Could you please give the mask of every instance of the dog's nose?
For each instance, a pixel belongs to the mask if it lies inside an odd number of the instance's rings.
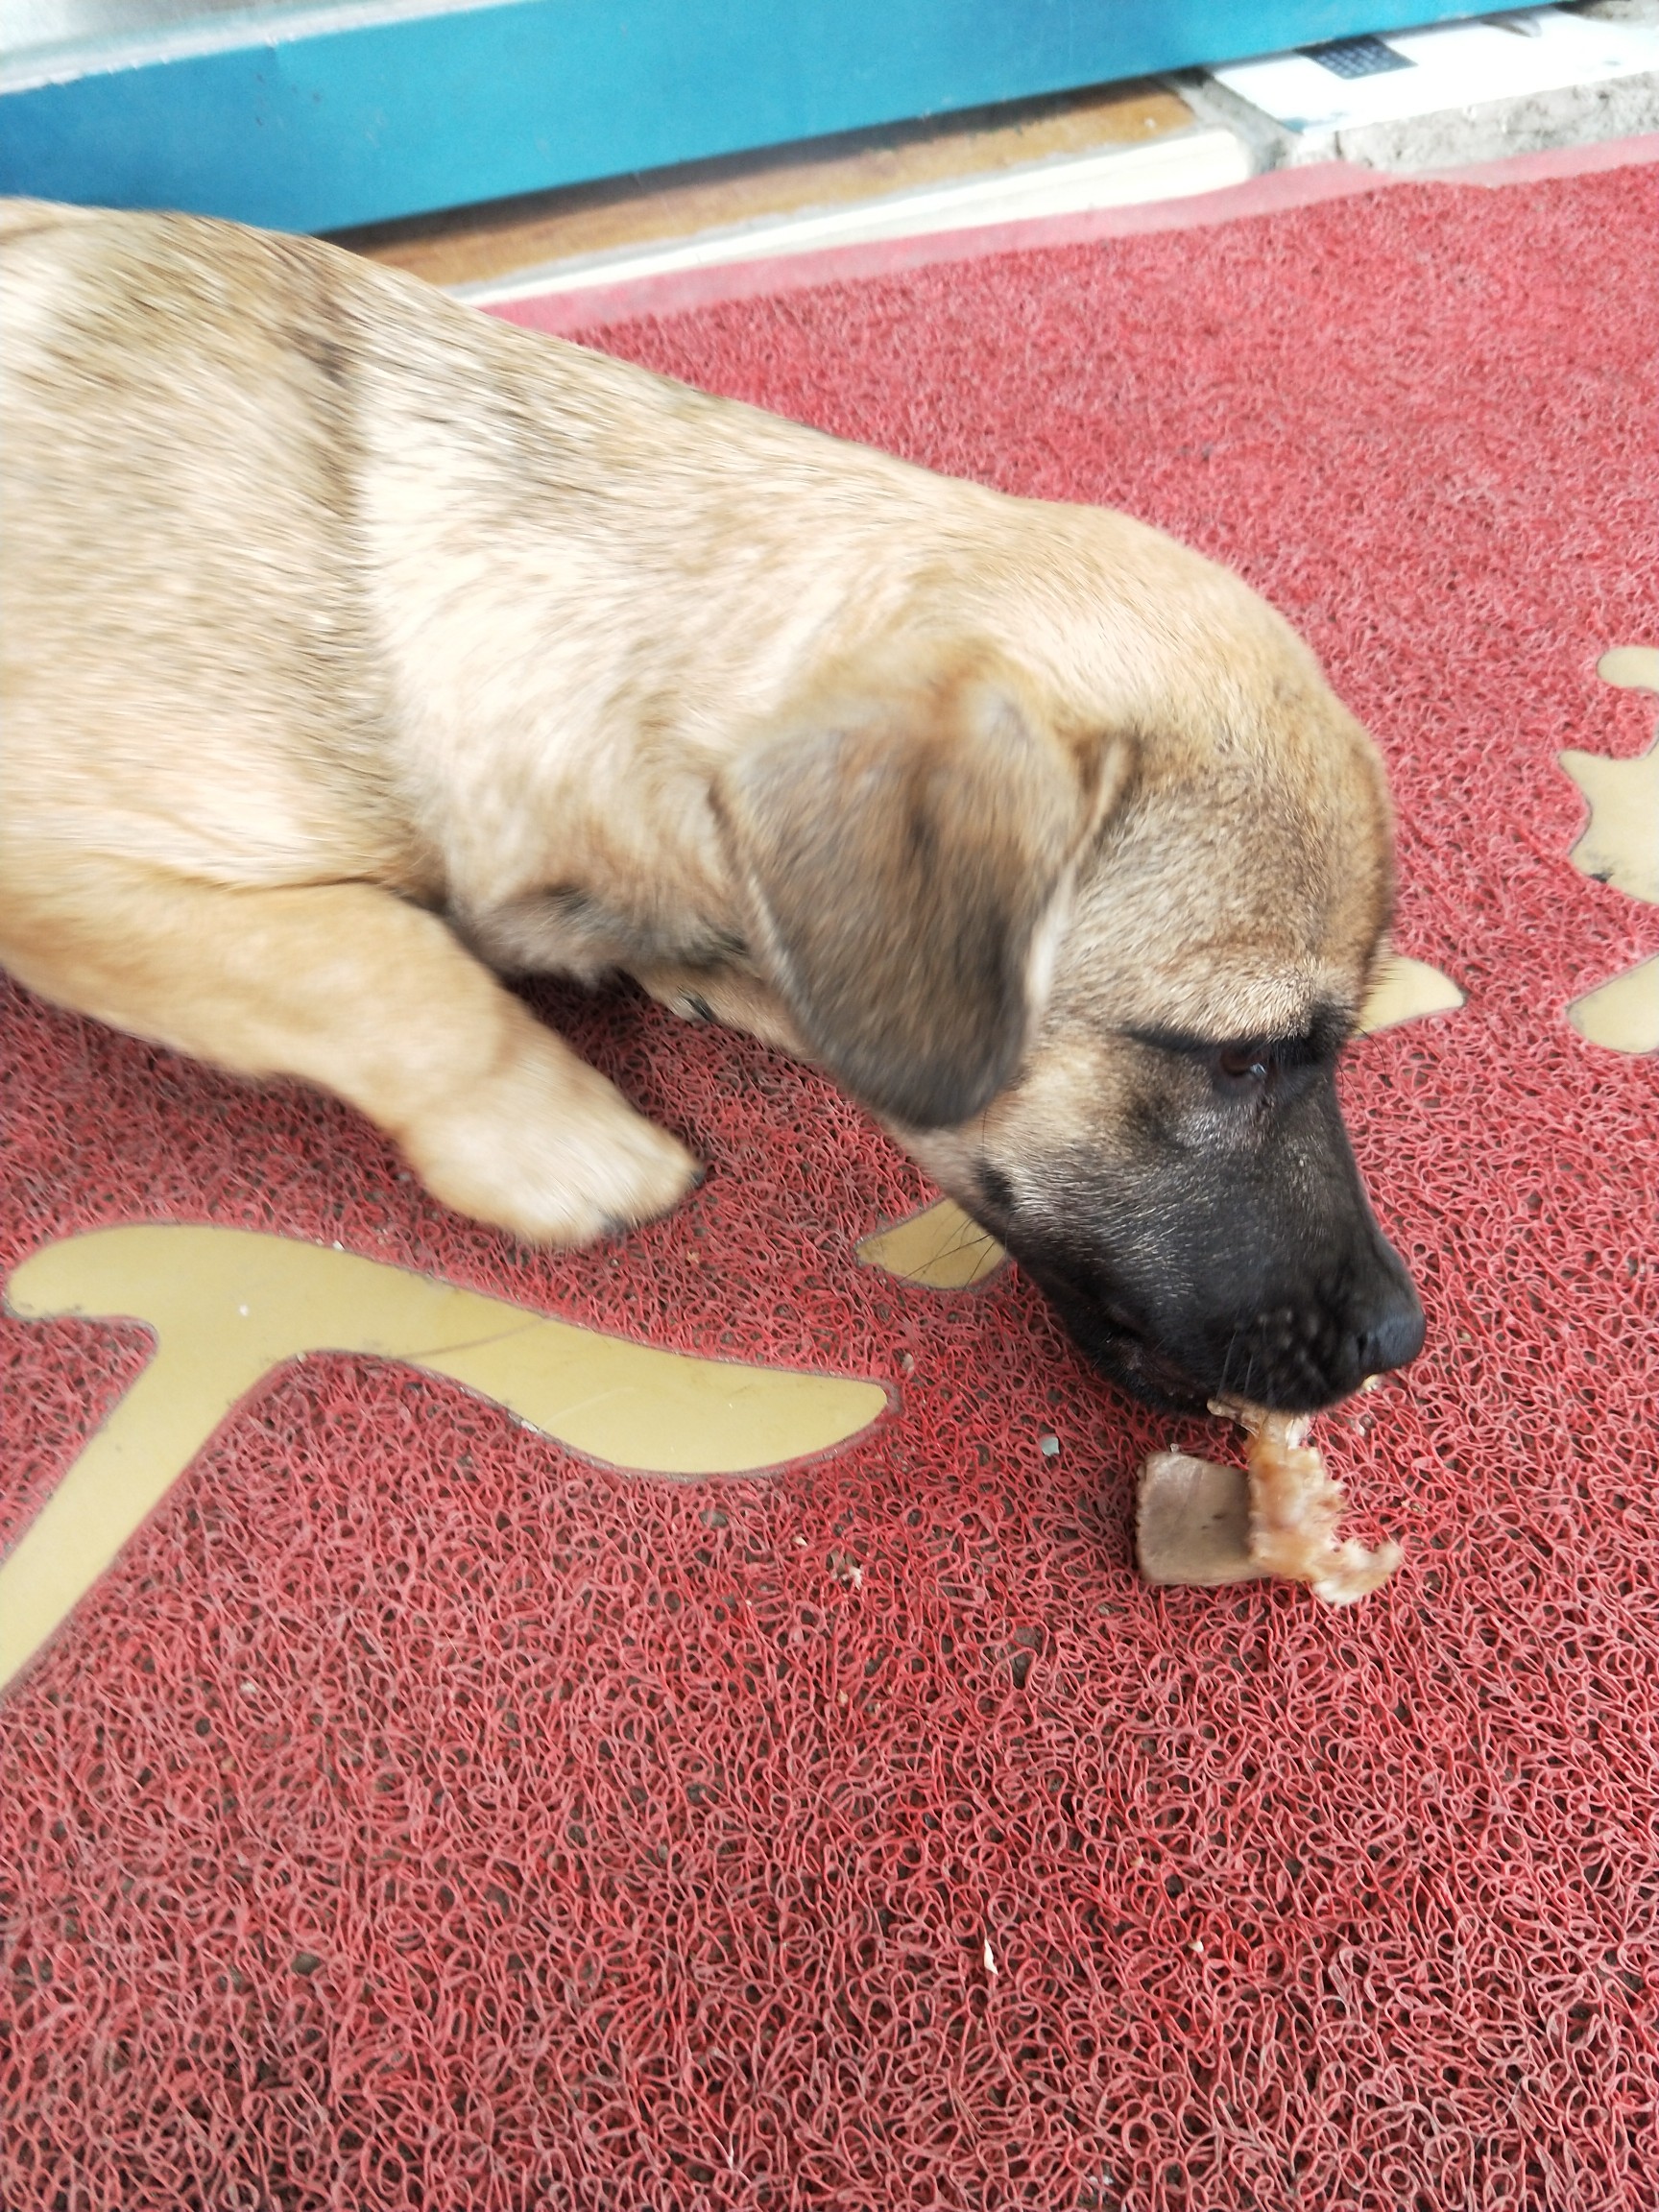
[[[1402,1273],[1400,1280],[1388,1284],[1379,1303],[1355,1331],[1352,1340],[1352,1366],[1358,1379],[1402,1367],[1421,1352],[1425,1336],[1425,1316],[1415,1290]]]

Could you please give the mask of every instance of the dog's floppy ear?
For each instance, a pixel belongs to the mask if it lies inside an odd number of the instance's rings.
[[[867,678],[813,700],[737,757],[720,776],[714,800],[747,900],[756,950],[813,1054],[864,1104],[917,1129],[956,1124],[980,1110],[1016,1073],[1053,948],[1051,924],[1081,841],[1105,804],[1099,745],[1073,752],[1042,724],[1018,675],[984,655],[937,674]]]

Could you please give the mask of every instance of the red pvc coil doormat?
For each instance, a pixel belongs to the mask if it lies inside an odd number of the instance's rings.
[[[1501,190],[1407,186],[1224,227],[969,261],[605,331],[606,346],[697,382],[1020,493],[1122,505],[1236,565],[1299,623],[1389,755],[1401,811],[1400,950],[1455,976],[1468,1003],[1356,1046],[1342,1083],[1363,1169],[1425,1291],[1431,1342],[1410,1375],[1319,1426],[1362,1538],[1400,1532],[1407,1563],[1378,1598],[1334,1613],[1294,1588],[1154,1593],[1131,1569],[1132,1470],[1155,1445],[1215,1450],[1214,1426],[1158,1422],[1090,1378],[1015,1269],[966,1291],[926,1289],[858,1262],[856,1242],[931,1197],[918,1173],[822,1081],[736,1037],[686,1028],[634,996],[533,995],[585,1053],[712,1166],[708,1185],[671,1220],[585,1255],[534,1255],[430,1205],[362,1122],[299,1088],[247,1089],[5,990],[4,1267],[89,1227],[177,1220],[307,1238],[659,1348],[884,1382],[890,1409],[845,1446],[766,1477],[673,1484],[588,1461],[452,1380],[356,1355],[291,1359],[229,1417],[0,1710],[6,2123],[0,2200],[17,2212],[392,2212],[1069,2206],[1159,2211],[1648,2207],[1658,2195],[1654,2009],[1659,1105],[1655,1060],[1580,1038],[1568,1003],[1659,951],[1659,909],[1571,865],[1585,808],[1558,750],[1634,759],[1653,738],[1653,697],[1598,680],[1608,648],[1655,645],[1652,172],[1631,168]],[[150,1357],[134,1324],[6,1318],[0,1539],[13,1542]]]

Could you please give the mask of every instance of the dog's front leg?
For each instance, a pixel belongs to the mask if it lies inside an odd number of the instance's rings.
[[[368,884],[237,890],[82,855],[55,857],[36,848],[9,876],[0,916],[0,961],[40,994],[134,1033],[248,1076],[300,1076],[347,1099],[396,1139],[429,1190],[449,1206],[540,1242],[573,1244],[668,1211],[697,1180],[698,1166],[682,1145],[636,1114],[615,1090],[525,1010],[433,915]]]

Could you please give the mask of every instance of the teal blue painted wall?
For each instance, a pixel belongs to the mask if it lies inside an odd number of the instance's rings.
[[[511,3],[112,67],[91,56],[72,80],[0,93],[0,189],[95,204],[173,206],[297,230],[328,229],[1182,66],[1221,60],[1471,12],[1427,0],[1267,0],[1248,9],[1218,0],[516,0]]]

